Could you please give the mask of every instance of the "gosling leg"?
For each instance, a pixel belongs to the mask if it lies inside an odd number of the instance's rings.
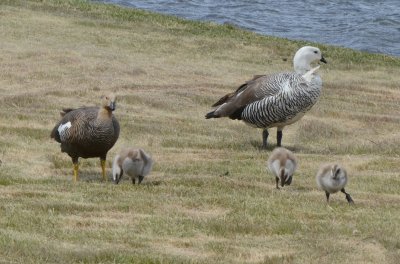
[[[329,203],[329,199],[330,193],[326,191],[325,191],[327,202],[328,203]]]
[[[346,198],[346,200],[347,200],[349,204],[354,204],[354,202],[349,193],[346,192],[344,188],[340,191],[343,192],[345,194]]]

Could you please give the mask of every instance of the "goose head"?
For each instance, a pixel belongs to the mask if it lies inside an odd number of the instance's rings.
[[[110,94],[102,96],[102,107],[109,111],[114,111],[116,106],[116,96],[112,93],[110,93]]]
[[[312,63],[320,61],[324,63],[328,63],[327,62],[323,56],[319,48],[314,47],[310,46],[304,46],[297,51],[294,57],[293,62],[294,68],[297,73],[302,74],[306,73],[307,71],[311,70],[311,65]]]

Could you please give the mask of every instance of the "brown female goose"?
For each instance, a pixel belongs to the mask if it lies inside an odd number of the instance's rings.
[[[79,166],[78,161],[79,157],[84,158],[88,158],[99,157],[101,162],[103,180],[106,180],[105,167],[107,153],[113,146],[116,142],[119,136],[120,128],[119,123],[112,113],[115,109],[115,94],[111,94],[102,97],[102,103],[101,107],[84,107],[76,109],[64,109],[61,113],[62,119],[56,124],[51,133],[51,137],[61,144],[61,151],[67,153],[72,159],[74,166],[74,183],[78,178],[78,174]]]

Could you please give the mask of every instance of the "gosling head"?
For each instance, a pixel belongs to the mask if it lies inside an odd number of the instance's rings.
[[[337,164],[334,164],[331,169],[331,175],[332,179],[337,180],[335,181],[342,180],[346,179],[346,174],[347,174],[345,170]]]

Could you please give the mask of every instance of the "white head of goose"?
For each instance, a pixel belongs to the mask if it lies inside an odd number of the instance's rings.
[[[113,181],[117,185],[122,178],[124,172],[131,177],[132,183],[135,184],[136,179],[139,185],[146,176],[150,173],[153,165],[153,159],[142,149],[131,148],[121,149],[120,153],[114,158],[112,171]]]
[[[337,164],[325,164],[327,165],[322,165],[317,173],[316,178],[317,185],[323,190],[325,191],[327,202],[329,202],[329,198],[330,194],[338,192],[339,190],[344,193],[347,201],[350,204],[354,203],[349,193],[346,192],[344,188],[347,184],[348,178],[346,170],[341,166]]]
[[[263,129],[263,148],[267,147],[268,129],[273,127],[277,127],[277,145],[281,146],[283,128],[299,120],[318,100],[322,87],[322,83],[321,79],[316,72],[319,66],[313,69],[311,65],[315,62],[322,62],[327,63],[319,49],[315,47],[306,46],[299,49],[294,56],[293,62],[295,71],[291,72],[278,73],[267,75],[257,75],[251,80],[241,85],[237,90],[222,97],[212,106],[217,108],[205,115],[206,119],[213,118],[228,117],[231,119],[243,120],[245,123],[254,127]]]
[[[101,107],[84,107],[76,109],[63,109],[61,120],[56,124],[51,133],[51,137],[61,144],[61,151],[67,153],[71,158],[74,165],[74,183],[78,178],[78,174],[79,166],[78,161],[79,157],[84,158],[88,158],[99,157],[101,162],[103,180],[106,180],[105,166],[107,153],[113,146],[116,142],[119,136],[120,128],[119,123],[112,113],[115,109],[115,94],[103,95],[101,99],[102,104]]]
[[[276,188],[279,189],[279,180],[283,188],[285,184],[286,185],[290,185],[292,181],[294,172],[297,168],[297,160],[295,156],[292,152],[287,149],[282,147],[279,147],[274,149],[269,158],[267,162],[268,167],[275,177],[276,181]]]

